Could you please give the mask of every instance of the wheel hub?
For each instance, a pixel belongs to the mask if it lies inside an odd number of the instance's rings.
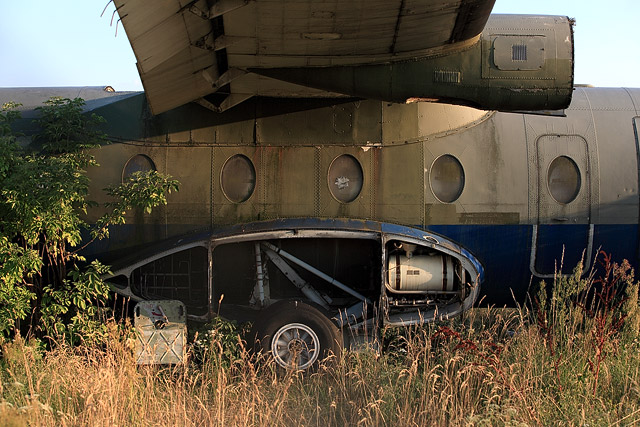
[[[316,362],[320,354],[320,341],[316,333],[311,328],[306,325],[298,323],[291,323],[283,326],[274,334],[271,345],[271,352],[277,364],[284,368],[289,369],[302,370],[306,369]]]

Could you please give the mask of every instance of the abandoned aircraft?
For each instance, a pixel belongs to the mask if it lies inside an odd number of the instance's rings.
[[[437,306],[442,314],[455,313],[460,304],[479,294],[487,303],[503,305],[523,300],[530,282],[552,277],[564,252],[564,271],[569,271],[583,256],[588,268],[600,246],[638,266],[638,152],[639,89],[577,88],[563,116],[492,112],[445,104],[419,103],[405,105],[367,100],[290,100],[255,98],[223,114],[211,112],[189,104],[157,117],[148,116],[144,93],[105,92],[99,89],[36,91],[35,98],[44,99],[52,95],[86,97],[88,109],[107,118],[113,143],[94,152],[101,166],[90,172],[94,194],[135,170],[157,169],[182,181],[181,192],[169,195],[169,204],[149,214],[131,213],[127,225],[112,230],[110,239],[94,246],[93,253],[112,254],[119,291],[134,298],[174,298],[182,300],[191,314],[201,316],[218,312],[234,318],[246,318],[263,304],[289,298],[316,301],[282,271],[293,270],[320,293],[319,303],[330,297],[335,307],[352,308],[363,297],[375,303],[383,296],[389,308],[387,321],[411,320]],[[328,281],[285,258],[271,244],[356,291],[358,296],[340,290]],[[2,90],[2,99],[28,100],[29,90]],[[431,281],[406,285],[416,270],[433,273]],[[258,255],[262,255],[263,294],[256,286]],[[418,248],[413,260],[425,264],[413,265],[405,246],[413,244]],[[30,113],[26,104],[21,128],[28,130]],[[405,267],[400,285],[396,285],[397,264]],[[114,255],[135,253],[135,258]],[[454,279],[445,285],[444,276]]]
[[[22,132],[29,133],[31,109],[50,96],[83,97],[88,110],[107,118],[106,131],[112,143],[94,151],[101,168],[90,170],[93,198],[100,202],[100,189],[125,179],[134,171],[157,170],[179,179],[182,189],[152,213],[132,212],[126,225],[112,229],[110,239],[92,246],[92,253],[113,260],[113,289],[134,299],[179,299],[192,317],[204,319],[218,313],[230,318],[255,320],[254,331],[281,366],[306,369],[340,341],[358,340],[375,321],[393,325],[420,323],[460,314],[478,300],[501,305],[523,300],[530,282],[554,276],[562,258],[566,272],[584,258],[588,269],[598,247],[638,264],[639,170],[638,126],[640,90],[573,87],[573,23],[565,17],[490,15],[493,0],[421,1],[328,2],[167,0],[150,12],[142,0],[115,0],[116,7],[136,55],[145,93],[122,93],[98,89],[2,90],[0,101],[23,102]]]

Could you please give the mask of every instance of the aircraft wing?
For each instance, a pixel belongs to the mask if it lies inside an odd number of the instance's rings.
[[[487,96],[477,93],[470,99],[455,91],[438,92],[429,87],[416,87],[411,78],[407,84],[402,83],[407,73],[427,75],[430,81],[444,80],[444,84],[462,83],[455,65],[470,62],[459,55],[473,56],[474,46],[478,46],[495,0],[216,0],[113,0],[137,59],[139,72],[153,113],[158,114],[194,100],[215,111],[223,111],[252,96],[313,97],[353,96],[400,102],[425,99],[492,107],[491,103],[483,105],[476,100]],[[433,60],[448,58],[450,62],[433,68]],[[513,109],[537,109],[528,104]],[[557,105],[544,105],[548,109],[556,109]]]

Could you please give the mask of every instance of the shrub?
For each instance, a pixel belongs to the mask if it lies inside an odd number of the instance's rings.
[[[82,244],[81,231],[89,229],[94,239],[107,236],[109,224],[123,224],[125,211],[132,208],[142,208],[149,212],[153,207],[166,203],[165,193],[177,190],[179,184],[169,177],[153,172],[136,174],[129,182],[106,190],[116,199],[107,206],[108,212],[94,226],[85,222],[82,216],[93,203],[88,200],[89,181],[84,169],[97,164],[87,150],[106,143],[106,137],[95,128],[104,121],[100,117],[83,113],[84,100],[52,98],[39,108],[41,114],[37,122],[40,129],[28,147],[20,147],[10,125],[20,116],[15,110],[16,104],[4,105],[0,114],[0,335],[8,336],[19,331],[39,337],[62,338],[74,343],[84,340],[94,341],[104,334],[104,313],[108,296],[108,285],[100,279],[109,269],[97,261],[84,266],[84,258],[78,254]]]

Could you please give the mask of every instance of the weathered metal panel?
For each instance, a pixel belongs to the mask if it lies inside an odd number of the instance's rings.
[[[614,111],[606,110],[594,111],[593,116],[596,139],[593,150],[597,156],[599,176],[592,176],[593,182],[599,182],[597,195],[594,190],[594,204],[597,208],[598,217],[591,220],[595,223],[618,224],[638,224],[638,202],[639,186],[636,175],[628,172],[638,169],[638,156],[637,145],[632,143],[637,137],[637,121],[634,117],[635,113],[632,107],[623,111]]]
[[[313,147],[264,147],[263,152],[263,172],[262,179],[265,184],[263,188],[264,196],[264,210],[267,218],[284,217],[309,217],[314,216],[318,190],[316,166],[316,155],[317,149]]]
[[[537,140],[546,135],[580,135],[587,141],[588,145],[592,144],[596,137],[588,99],[582,90],[576,89],[570,108],[565,111],[568,120],[560,119],[550,120],[546,117],[534,115],[523,115],[526,133],[527,155],[528,162],[529,196],[528,222],[532,224],[545,223],[544,219],[539,219],[539,198],[540,194],[538,164],[539,158]],[[589,165],[592,182],[597,182],[598,170],[597,150],[589,150]],[[591,189],[590,201],[598,200],[598,186],[594,185]],[[597,220],[598,210],[592,210],[589,214],[593,220]]]
[[[398,146],[388,146],[374,150],[374,160],[375,216],[377,220],[385,217],[385,221],[406,224],[421,224],[425,221],[423,216],[424,208],[424,181],[423,148],[422,143],[417,143]]]
[[[215,128],[215,142],[221,144],[251,144],[255,143],[255,122],[254,118],[238,118],[240,119],[221,123]]]
[[[158,0],[152,8],[147,7],[143,1],[129,1],[119,0],[115,2],[122,24],[125,28],[127,36],[134,49],[141,69],[147,71],[162,63],[188,45],[187,34],[181,21],[181,16],[177,13],[181,6],[177,0]]]
[[[537,158],[536,166],[538,185],[538,222],[543,223],[563,222],[578,223],[589,223],[591,207],[591,172],[587,141],[579,135],[542,135],[536,140]],[[570,195],[566,199],[572,199],[569,203],[560,201],[553,194],[553,178],[550,174],[550,165],[558,158],[568,158],[577,165],[579,172],[578,192],[573,199]],[[572,184],[562,180],[559,185],[565,187]]]
[[[185,363],[187,330],[186,321],[186,308],[182,302],[176,300],[141,301],[134,307],[134,326],[138,334],[135,347],[136,364],[181,364]]]
[[[595,166],[592,170],[592,181],[600,183],[594,189],[592,199],[597,208],[592,213],[592,222],[597,223],[620,224],[638,224],[638,211],[637,204],[638,184],[629,171],[638,169],[636,149],[632,143],[634,139],[633,118],[635,110],[631,99],[626,96],[626,91],[618,89],[613,89],[605,91],[589,91],[587,96],[593,107],[591,114],[593,122],[592,126],[593,139],[589,141],[591,145],[591,164]],[[615,99],[613,95],[617,95],[618,103],[617,112],[615,105]]]
[[[383,54],[436,47],[449,42],[461,7],[459,1],[448,1],[432,4],[417,0],[403,1],[385,1],[381,0],[344,2],[334,0],[327,2],[304,2],[262,1],[253,3],[225,15],[225,31],[230,35],[256,40],[253,44],[248,40],[241,45],[230,48],[230,55],[241,53],[292,56],[305,55],[320,56]],[[491,3],[487,1],[464,1],[468,4]],[[475,25],[475,33],[466,37],[473,37],[483,27]],[[485,20],[491,8],[484,11]],[[257,47],[257,51],[251,51],[251,47]]]
[[[211,23],[183,9],[189,2],[185,0],[158,0],[151,9],[146,2],[137,0],[117,0],[115,4],[137,59],[138,68],[153,112],[157,114],[186,103],[212,92],[211,86],[199,71],[210,66],[216,68],[216,57],[207,50],[192,47],[192,43],[211,32]],[[207,3],[200,0],[199,7]]]
[[[278,67],[328,65],[335,63],[364,63],[413,58],[434,49],[439,53],[452,44],[474,38],[481,31],[492,8],[494,0],[447,0],[434,4],[420,0],[326,1],[274,1],[242,2],[220,9],[218,3],[211,7],[208,1],[160,0],[151,8],[142,0],[116,0],[115,3],[137,59],[140,73],[153,113],[158,114],[219,90],[212,84],[228,68],[218,63],[213,44],[214,22],[225,32],[214,37],[225,37],[223,57],[230,68],[263,66]],[[243,79],[245,84],[231,83],[232,95],[250,96],[258,93],[274,95],[277,91],[286,96],[307,96],[318,94],[319,90],[269,81],[265,93],[260,79]]]
[[[410,104],[381,103],[382,141],[384,145],[404,144],[408,142],[418,141],[427,137],[444,136],[451,132],[460,131],[490,117],[494,113],[468,107],[427,102],[417,102]]]
[[[410,105],[387,103],[382,103],[382,122],[383,140],[385,144],[402,143],[409,141],[414,141],[419,136],[419,119],[418,117],[419,103],[409,104]]]
[[[165,62],[146,72],[139,72],[153,114],[158,114],[200,98],[213,92],[212,84],[203,77],[201,70],[208,69],[217,70],[215,58],[210,52],[189,46],[185,47]]]
[[[211,181],[212,179],[212,225],[216,226],[241,222],[246,222],[265,218],[264,204],[266,186],[271,184],[265,181],[265,170],[263,166],[263,151],[261,147],[249,146],[240,146],[236,147],[219,147],[214,150],[213,155]],[[225,194],[222,187],[222,171],[225,164],[231,157],[237,155],[244,156],[249,159],[255,170],[255,185],[253,190],[246,200],[241,202],[231,201]]]
[[[530,71],[542,69],[545,61],[545,36],[526,36],[497,36],[494,41],[493,52],[495,66],[501,70],[530,70]]]
[[[166,173],[166,147],[162,146],[155,146],[139,144],[123,144],[117,143],[115,144],[107,145],[92,151],[99,166],[95,168],[90,168],[88,172],[92,178],[90,182],[89,195],[90,199],[100,203],[112,200],[104,194],[103,189],[112,186],[122,184],[124,168],[128,160],[137,155],[144,155],[151,159],[158,171],[162,173]],[[146,222],[152,218],[159,219],[156,213],[149,215],[146,214],[142,217],[134,212],[130,212],[127,216],[128,220],[133,220]],[[92,210],[89,214],[89,220],[94,220],[97,218],[91,212],[98,214],[98,210]]]
[[[635,110],[636,114],[640,116],[640,90],[635,88],[625,88],[624,90],[626,91],[630,98]]]
[[[563,61],[572,61],[572,31],[570,25],[560,25],[567,17],[562,17],[525,15],[515,18],[511,15],[493,15],[489,21],[482,35],[482,43],[487,46],[482,52],[482,79],[511,79],[515,78],[519,80],[554,80],[558,78],[558,82],[572,79],[573,66],[569,67],[561,73],[552,64],[562,65]],[[524,48],[526,53],[526,58],[522,58]],[[521,49],[513,46],[527,46]],[[549,64],[544,66],[545,61]]]
[[[376,149],[371,149],[359,147],[344,147],[327,146],[318,148],[317,154],[316,179],[318,191],[318,197],[316,201],[316,211],[315,216],[324,217],[347,218],[372,218],[372,206],[374,194],[374,183],[372,179],[374,175]],[[348,202],[339,201],[332,193],[332,188],[339,184],[329,173],[332,162],[340,156],[353,156],[361,168],[363,177],[361,190],[355,200]]]
[[[489,118],[494,113],[469,107],[427,102],[421,102],[417,104],[418,106],[418,133],[420,137],[443,136],[450,133],[464,130],[480,122]]]
[[[528,205],[527,175],[522,173],[527,169],[527,156],[525,136],[520,115],[498,113],[464,131],[456,131],[424,142],[424,163],[425,185],[424,191],[425,209],[425,224],[514,224],[520,222],[520,218],[526,218]],[[459,161],[463,169],[464,177],[464,188],[458,199],[450,203],[443,203],[435,195],[430,181],[433,163],[443,155],[451,155]]]
[[[293,100],[279,100],[277,108],[288,114],[278,115],[273,114],[274,107],[273,103],[257,102],[258,107],[256,125],[256,139],[259,144],[268,145],[294,145],[298,146],[323,144],[363,145],[371,141],[379,141],[381,137],[380,126],[380,101],[346,101],[342,102],[334,100]]]
[[[167,158],[166,165],[166,172],[181,183],[179,191],[167,195],[167,202],[166,211],[169,218],[179,218],[182,223],[189,224],[194,227],[201,226],[208,227],[211,222],[211,204],[212,190],[211,167],[213,152],[213,147],[168,147],[166,153]]]
[[[536,152],[535,173],[537,180],[537,209],[538,225],[534,226],[533,231],[530,268],[532,273],[540,277],[550,277],[562,267],[564,257],[565,274],[580,261],[583,250],[586,263],[592,260],[593,238],[593,228],[588,225],[591,221],[592,191],[592,183],[595,178],[592,174],[590,148],[586,139],[578,135],[541,135],[535,140]],[[574,182],[567,178],[567,171],[571,172],[577,166],[578,178],[576,195]],[[564,164],[564,173],[557,174],[556,170],[563,169],[557,164]],[[558,227],[563,223],[566,227]]]

